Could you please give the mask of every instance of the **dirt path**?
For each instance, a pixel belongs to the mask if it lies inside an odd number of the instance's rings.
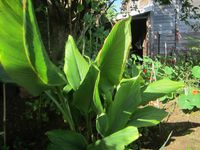
[[[173,133],[170,139],[170,141],[168,145],[166,146],[166,150],[200,150],[200,111],[190,112],[192,113],[185,113],[179,109],[178,108],[175,103],[175,101],[171,101],[173,102],[168,103],[166,107],[168,112],[171,112],[167,122],[166,122],[163,124],[168,124],[168,126],[163,128],[169,130],[173,130]]]
[[[172,133],[168,141],[163,150],[200,150],[200,111],[194,111],[190,113],[185,113],[181,110],[178,107],[175,102],[176,101],[171,101],[166,103],[166,106],[160,106],[165,108],[168,113],[169,111],[169,116],[159,125],[155,127],[147,128],[147,132],[142,132],[142,138],[140,138],[140,143],[142,144],[140,149],[143,150],[159,150],[166,141],[170,134],[172,131]]]

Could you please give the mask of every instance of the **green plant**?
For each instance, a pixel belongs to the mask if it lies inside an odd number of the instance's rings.
[[[41,95],[37,97],[39,98],[32,100],[34,99],[26,99],[25,101],[26,107],[26,111],[24,113],[24,117],[27,119],[35,119],[35,122],[41,123],[42,122],[49,122],[49,112],[54,112],[56,114],[61,115],[60,112],[55,105],[48,96],[47,98],[45,94],[41,94]]]
[[[80,31],[79,30],[80,34],[74,33],[73,36],[76,39],[78,48],[80,49],[83,55],[88,55],[91,59],[95,59],[96,56],[103,43],[109,32],[113,23],[113,20],[116,15],[116,12],[113,5],[114,1],[104,0],[92,1],[94,0],[88,0],[82,3],[81,6],[81,10],[76,14],[78,19],[78,14],[82,14],[80,15],[84,17],[80,20],[81,25],[83,26],[78,25],[77,27]]]
[[[200,90],[192,88],[186,89],[189,91],[187,91],[188,93],[181,94],[178,99],[177,102],[178,105],[180,109],[186,109],[191,110],[195,107],[200,108]]]
[[[136,128],[151,126],[158,124],[167,114],[164,110],[147,106],[143,106],[150,101],[155,100],[184,86],[182,83],[176,82],[169,80],[162,80],[146,85],[140,75],[140,70],[134,78],[123,78],[123,74],[131,43],[131,25],[130,27],[131,18],[119,21],[114,27],[106,39],[102,48],[96,57],[95,61],[91,61],[89,58],[85,59],[80,53],[71,35],[66,43],[65,56],[64,73],[57,68],[50,60],[45,51],[38,29],[32,6],[31,1],[27,0],[9,1],[3,0],[0,3],[0,26],[3,30],[0,31],[0,62],[3,69],[1,71],[13,82],[25,88],[33,95],[38,95],[44,92],[53,101],[60,111],[66,124],[69,125],[70,130],[53,130],[46,133],[51,142],[47,149],[78,149],[109,149],[125,149],[131,143],[139,137],[138,129]],[[5,20],[9,24],[4,24]]]
[[[192,75],[195,77],[193,78],[200,79],[200,66],[194,66],[192,69]]]
[[[144,57],[142,66],[143,70],[146,69],[146,72],[143,71],[143,74],[144,78],[149,79],[151,81],[159,80],[165,78],[171,79],[172,80],[176,80],[177,73],[173,67],[173,63],[170,63],[174,61],[174,59],[170,57],[165,58],[167,57],[158,56],[154,58],[156,59],[149,58],[151,57],[145,56],[147,57]]]
[[[186,109],[191,110],[196,107],[196,108],[200,108],[200,104],[199,101],[200,97],[199,90],[199,83],[200,75],[199,77],[200,67],[195,64],[199,64],[199,62],[200,62],[198,58],[194,57],[193,57],[192,53],[195,53],[192,51],[184,56],[186,57],[186,58],[182,60],[178,60],[178,61],[174,67],[175,74],[174,77],[175,80],[180,80],[184,81],[185,85],[184,91],[178,93],[179,95],[178,100],[177,98],[177,103],[179,107],[179,108],[184,110]]]
[[[183,94],[182,93],[178,99],[177,103],[180,108],[182,109],[186,109],[191,110],[195,107],[200,108],[200,91],[199,86],[200,74],[199,76],[200,71],[200,67],[198,66],[194,66],[191,71],[191,73],[193,77],[193,86],[189,87],[191,86],[185,88],[185,92]]]

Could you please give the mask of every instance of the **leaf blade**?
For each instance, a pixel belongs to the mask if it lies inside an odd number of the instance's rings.
[[[106,135],[108,135],[115,132],[120,129],[124,128],[128,121],[131,115],[136,109],[141,102],[140,83],[140,79],[138,75],[137,77],[126,80],[122,80],[122,81],[120,84],[120,86],[116,94],[113,102],[107,113],[108,114],[109,126],[110,127],[107,132]]]
[[[0,56],[1,64],[5,71],[9,76],[12,81],[25,88],[33,95],[37,95],[45,90],[50,88],[55,85],[61,85],[65,83],[65,80],[61,73],[50,61],[45,53],[45,49],[43,48],[36,50],[34,45],[36,44],[42,47],[42,42],[40,38],[39,32],[35,32],[38,30],[31,1],[23,0],[23,6],[21,0],[16,0],[18,1],[12,0],[8,1],[2,0],[0,3],[0,27],[5,30],[0,30],[0,35],[1,39],[0,44]],[[35,40],[38,42],[30,41],[28,38],[28,32],[34,33],[30,36],[36,35]],[[35,60],[38,60],[38,63],[34,63],[29,61],[30,60],[34,54],[35,56]],[[31,44],[34,46],[30,49],[25,46]],[[33,28],[26,30],[29,23]],[[43,56],[39,55],[41,53],[45,54]],[[26,53],[29,51],[30,53]],[[31,53],[33,55],[29,55]]]
[[[106,39],[103,46],[96,59],[97,65],[98,65],[101,72],[100,85],[101,89],[102,89],[106,90],[111,88],[112,86],[117,85],[120,81],[121,80],[125,65],[128,54],[130,49],[131,41],[131,30],[130,23],[131,19],[129,18],[130,19],[120,21],[116,24],[115,25],[110,33]]]
[[[156,99],[164,96],[170,93],[174,92],[179,89],[183,87],[184,87],[184,83],[173,81],[172,81],[168,79],[161,79],[163,80],[159,80],[149,84],[143,91],[142,94],[142,104],[145,104],[149,102],[149,101],[156,100]]]
[[[51,143],[48,148],[48,150],[63,150],[67,148],[71,150],[75,150],[86,149],[87,145],[87,143],[85,139],[82,135],[72,131],[62,130],[51,130],[53,131],[48,131],[46,134],[51,142]]]
[[[156,125],[161,122],[163,118],[167,116],[167,114],[164,110],[156,108],[151,106],[146,106],[148,107],[140,108],[135,112],[132,115],[130,120],[128,124],[128,126],[134,126],[138,128],[143,127],[155,126]]]
[[[73,103],[83,114],[87,115],[90,110],[92,107],[93,99],[93,95],[95,87],[95,84],[97,79],[99,75],[99,71],[98,68],[93,65],[91,65],[89,70],[85,78],[79,88],[75,91],[74,96]]]
[[[72,36],[69,35],[68,38],[68,40],[66,44],[65,51],[65,58],[64,71],[68,80],[69,84],[71,85],[74,90],[77,90],[81,83],[84,79],[89,69],[89,65],[85,59],[83,58],[78,49]]]
[[[104,150],[102,149],[109,150],[121,150],[125,148],[125,146],[136,140],[139,136],[139,134],[137,128],[129,126],[130,127],[127,127],[104,138],[95,142],[95,143],[88,146],[88,150]]]

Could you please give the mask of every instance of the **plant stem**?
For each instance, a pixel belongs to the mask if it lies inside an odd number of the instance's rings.
[[[6,145],[6,86],[7,85],[3,84],[3,123],[4,137],[3,135],[4,139],[4,145]]]
[[[92,57],[92,33],[91,28],[90,26],[89,32],[89,36],[90,40],[89,38],[89,43],[90,45],[89,44],[90,55],[91,59]]]
[[[92,133],[91,119],[91,115],[89,113],[86,117],[86,121],[87,133],[88,141],[89,141],[93,142]]]
[[[68,121],[68,117],[65,112],[61,105],[59,103],[50,93],[46,91],[45,93],[55,104],[62,114],[64,119],[64,120]]]
[[[51,41],[50,36],[50,25],[49,12],[48,5],[47,3],[46,12],[47,26],[47,31],[48,45],[48,50],[51,57],[52,53],[51,48],[51,44],[50,39]]]
[[[49,96],[51,99],[56,105],[61,112],[63,116],[64,120],[68,122],[71,130],[75,131],[75,127],[71,113],[71,112],[67,99],[65,99],[62,93],[63,92],[59,90],[61,89],[57,89],[57,92],[59,93],[57,93],[61,103],[60,105],[59,103],[49,92],[45,92],[47,96]]]
[[[61,90],[59,88],[58,91],[58,95],[60,100],[63,107],[64,112],[67,118],[68,124],[69,122],[70,128],[71,130],[75,131],[75,127],[74,122],[72,117],[71,112],[68,101],[64,96]]]
[[[66,101],[64,97],[64,99],[66,103],[66,105],[65,105],[68,116],[70,121],[68,122],[70,122],[70,126],[71,130],[75,131],[75,127],[74,122],[72,117],[71,112],[67,98]]]
[[[72,16],[71,11],[72,1],[70,0],[68,0],[68,6],[69,20],[69,33],[72,34]]]

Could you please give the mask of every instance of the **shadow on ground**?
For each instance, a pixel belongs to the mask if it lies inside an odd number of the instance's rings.
[[[190,122],[179,122],[175,123],[163,123],[155,127],[152,127],[147,130],[149,130],[147,135],[142,134],[144,135],[143,136],[140,140],[141,144],[142,142],[141,148],[144,149],[151,149],[156,150],[160,149],[167,139],[170,133],[172,132],[172,134],[170,138],[165,146],[166,146],[170,144],[175,141],[177,137],[184,136],[185,136],[194,132],[195,128],[196,128],[200,127],[200,123]]]

